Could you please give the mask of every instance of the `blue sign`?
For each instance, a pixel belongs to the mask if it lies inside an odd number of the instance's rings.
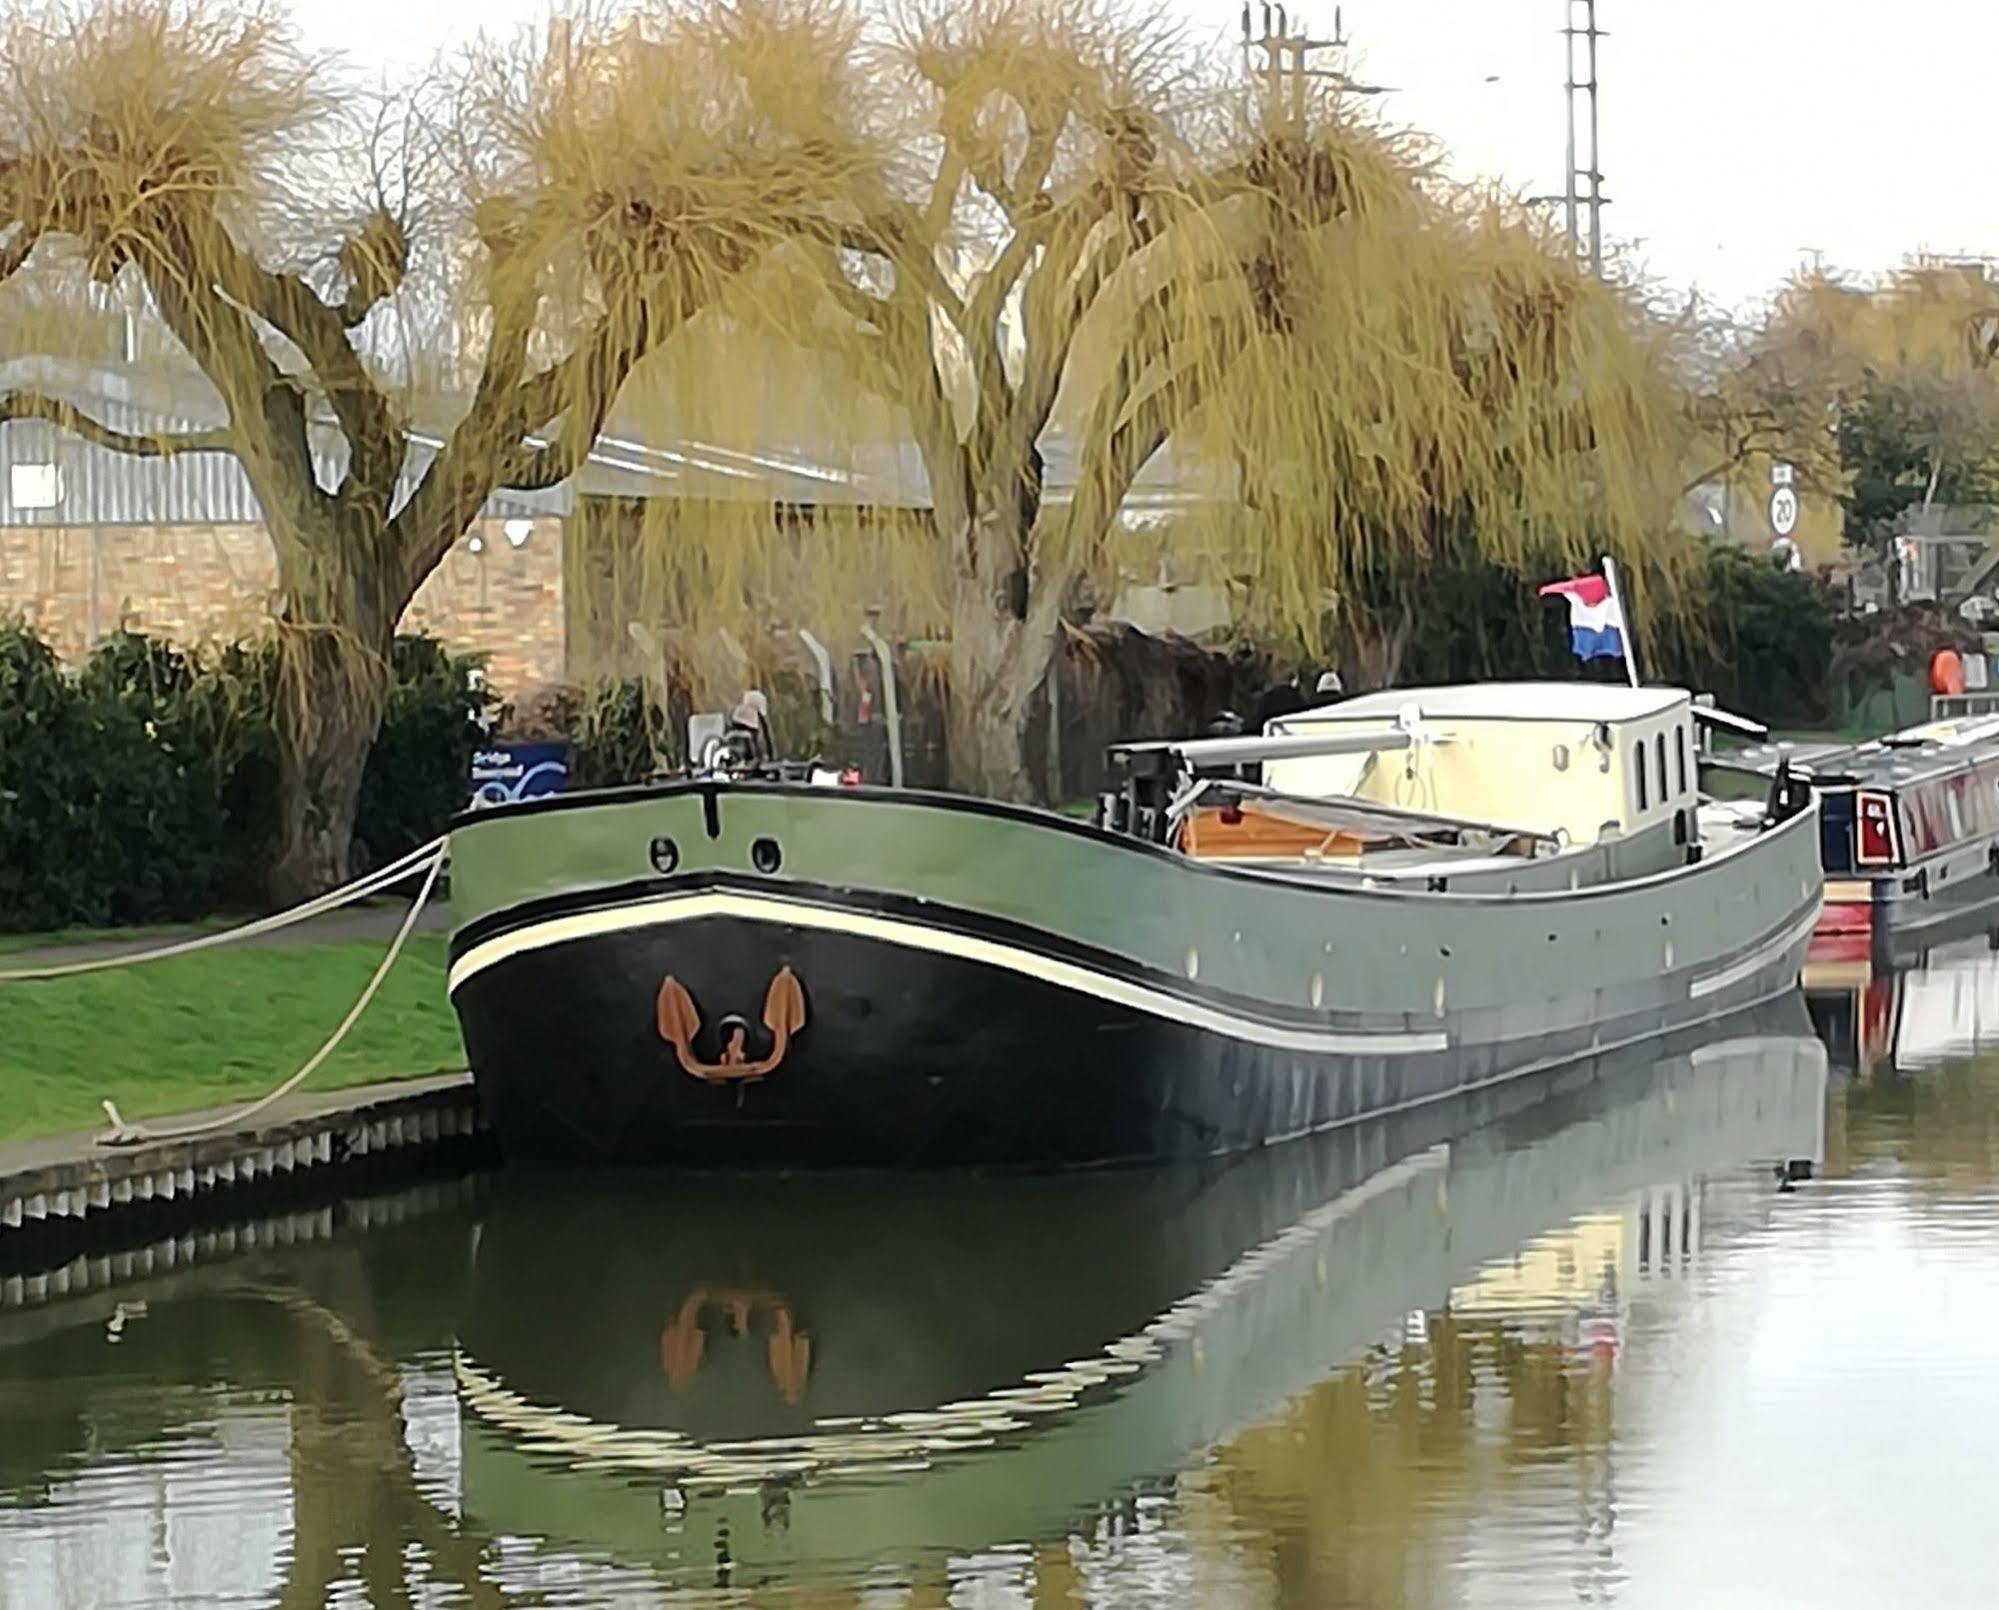
[[[564,790],[567,773],[567,744],[557,742],[497,744],[474,752],[471,769],[472,806],[482,807],[559,794]]]

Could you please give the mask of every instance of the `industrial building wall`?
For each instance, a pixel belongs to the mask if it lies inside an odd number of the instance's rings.
[[[0,525],[0,618],[23,618],[64,657],[75,661],[121,624],[191,646],[252,635],[271,618],[275,594],[275,562],[263,527],[253,524],[148,525],[109,524],[92,526]],[[425,583],[402,620],[403,630],[431,632],[453,648],[486,654],[490,684],[504,696],[563,674],[562,520],[480,521]]]

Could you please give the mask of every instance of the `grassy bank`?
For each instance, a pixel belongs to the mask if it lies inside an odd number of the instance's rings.
[[[90,1127],[103,1122],[99,1100],[109,1097],[130,1121],[259,1095],[295,1070],[339,1022],[382,957],[382,942],[224,948],[140,967],[43,982],[0,984],[0,1140]],[[445,939],[435,934],[414,936],[361,1021],[307,1088],[327,1089],[463,1066],[463,1054],[445,992]]]
[[[250,920],[248,915],[220,915],[195,922],[117,927],[77,927],[22,933],[0,933],[0,956],[60,947],[107,943],[168,942],[221,930]]]

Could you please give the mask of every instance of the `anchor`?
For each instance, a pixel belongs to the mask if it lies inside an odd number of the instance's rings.
[[[796,1405],[804,1398],[811,1358],[811,1337],[797,1325],[790,1302],[780,1294],[765,1289],[696,1286],[661,1333],[659,1357],[671,1391],[679,1392],[692,1382],[701,1365],[708,1341],[701,1319],[712,1308],[722,1311],[731,1336],[742,1337],[749,1333],[754,1312],[761,1309],[769,1327],[765,1348],[767,1365],[774,1385],[785,1404]]]
[[[693,1044],[700,1027],[700,1015],[688,990],[669,974],[662,982],[656,1002],[657,1032],[670,1044],[683,1071],[705,1082],[757,1081],[774,1071],[784,1059],[793,1036],[803,1028],[806,1019],[803,986],[787,963],[772,977],[766,993],[761,1019],[772,1040],[768,1055],[751,1061],[743,1050],[748,1026],[736,1015],[721,1020],[725,1043],[719,1063],[704,1063],[694,1055]]]

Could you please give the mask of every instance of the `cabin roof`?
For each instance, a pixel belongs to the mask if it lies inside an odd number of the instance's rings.
[[[1892,742],[1872,740],[1857,744],[1800,745],[1762,744],[1723,754],[1722,758],[1735,764],[1770,773],[1783,758],[1810,771],[1821,785],[1888,788],[1951,774],[1989,764],[1999,752],[1999,734],[1981,735],[1974,733],[1952,741],[1936,739]]]
[[[1365,719],[1392,721],[1404,707],[1414,704],[1426,718],[1617,723],[1661,715],[1690,701],[1686,690],[1669,687],[1632,687],[1601,683],[1541,681],[1537,682],[1500,682],[1387,689],[1283,717],[1280,724],[1288,729],[1303,723]]]

